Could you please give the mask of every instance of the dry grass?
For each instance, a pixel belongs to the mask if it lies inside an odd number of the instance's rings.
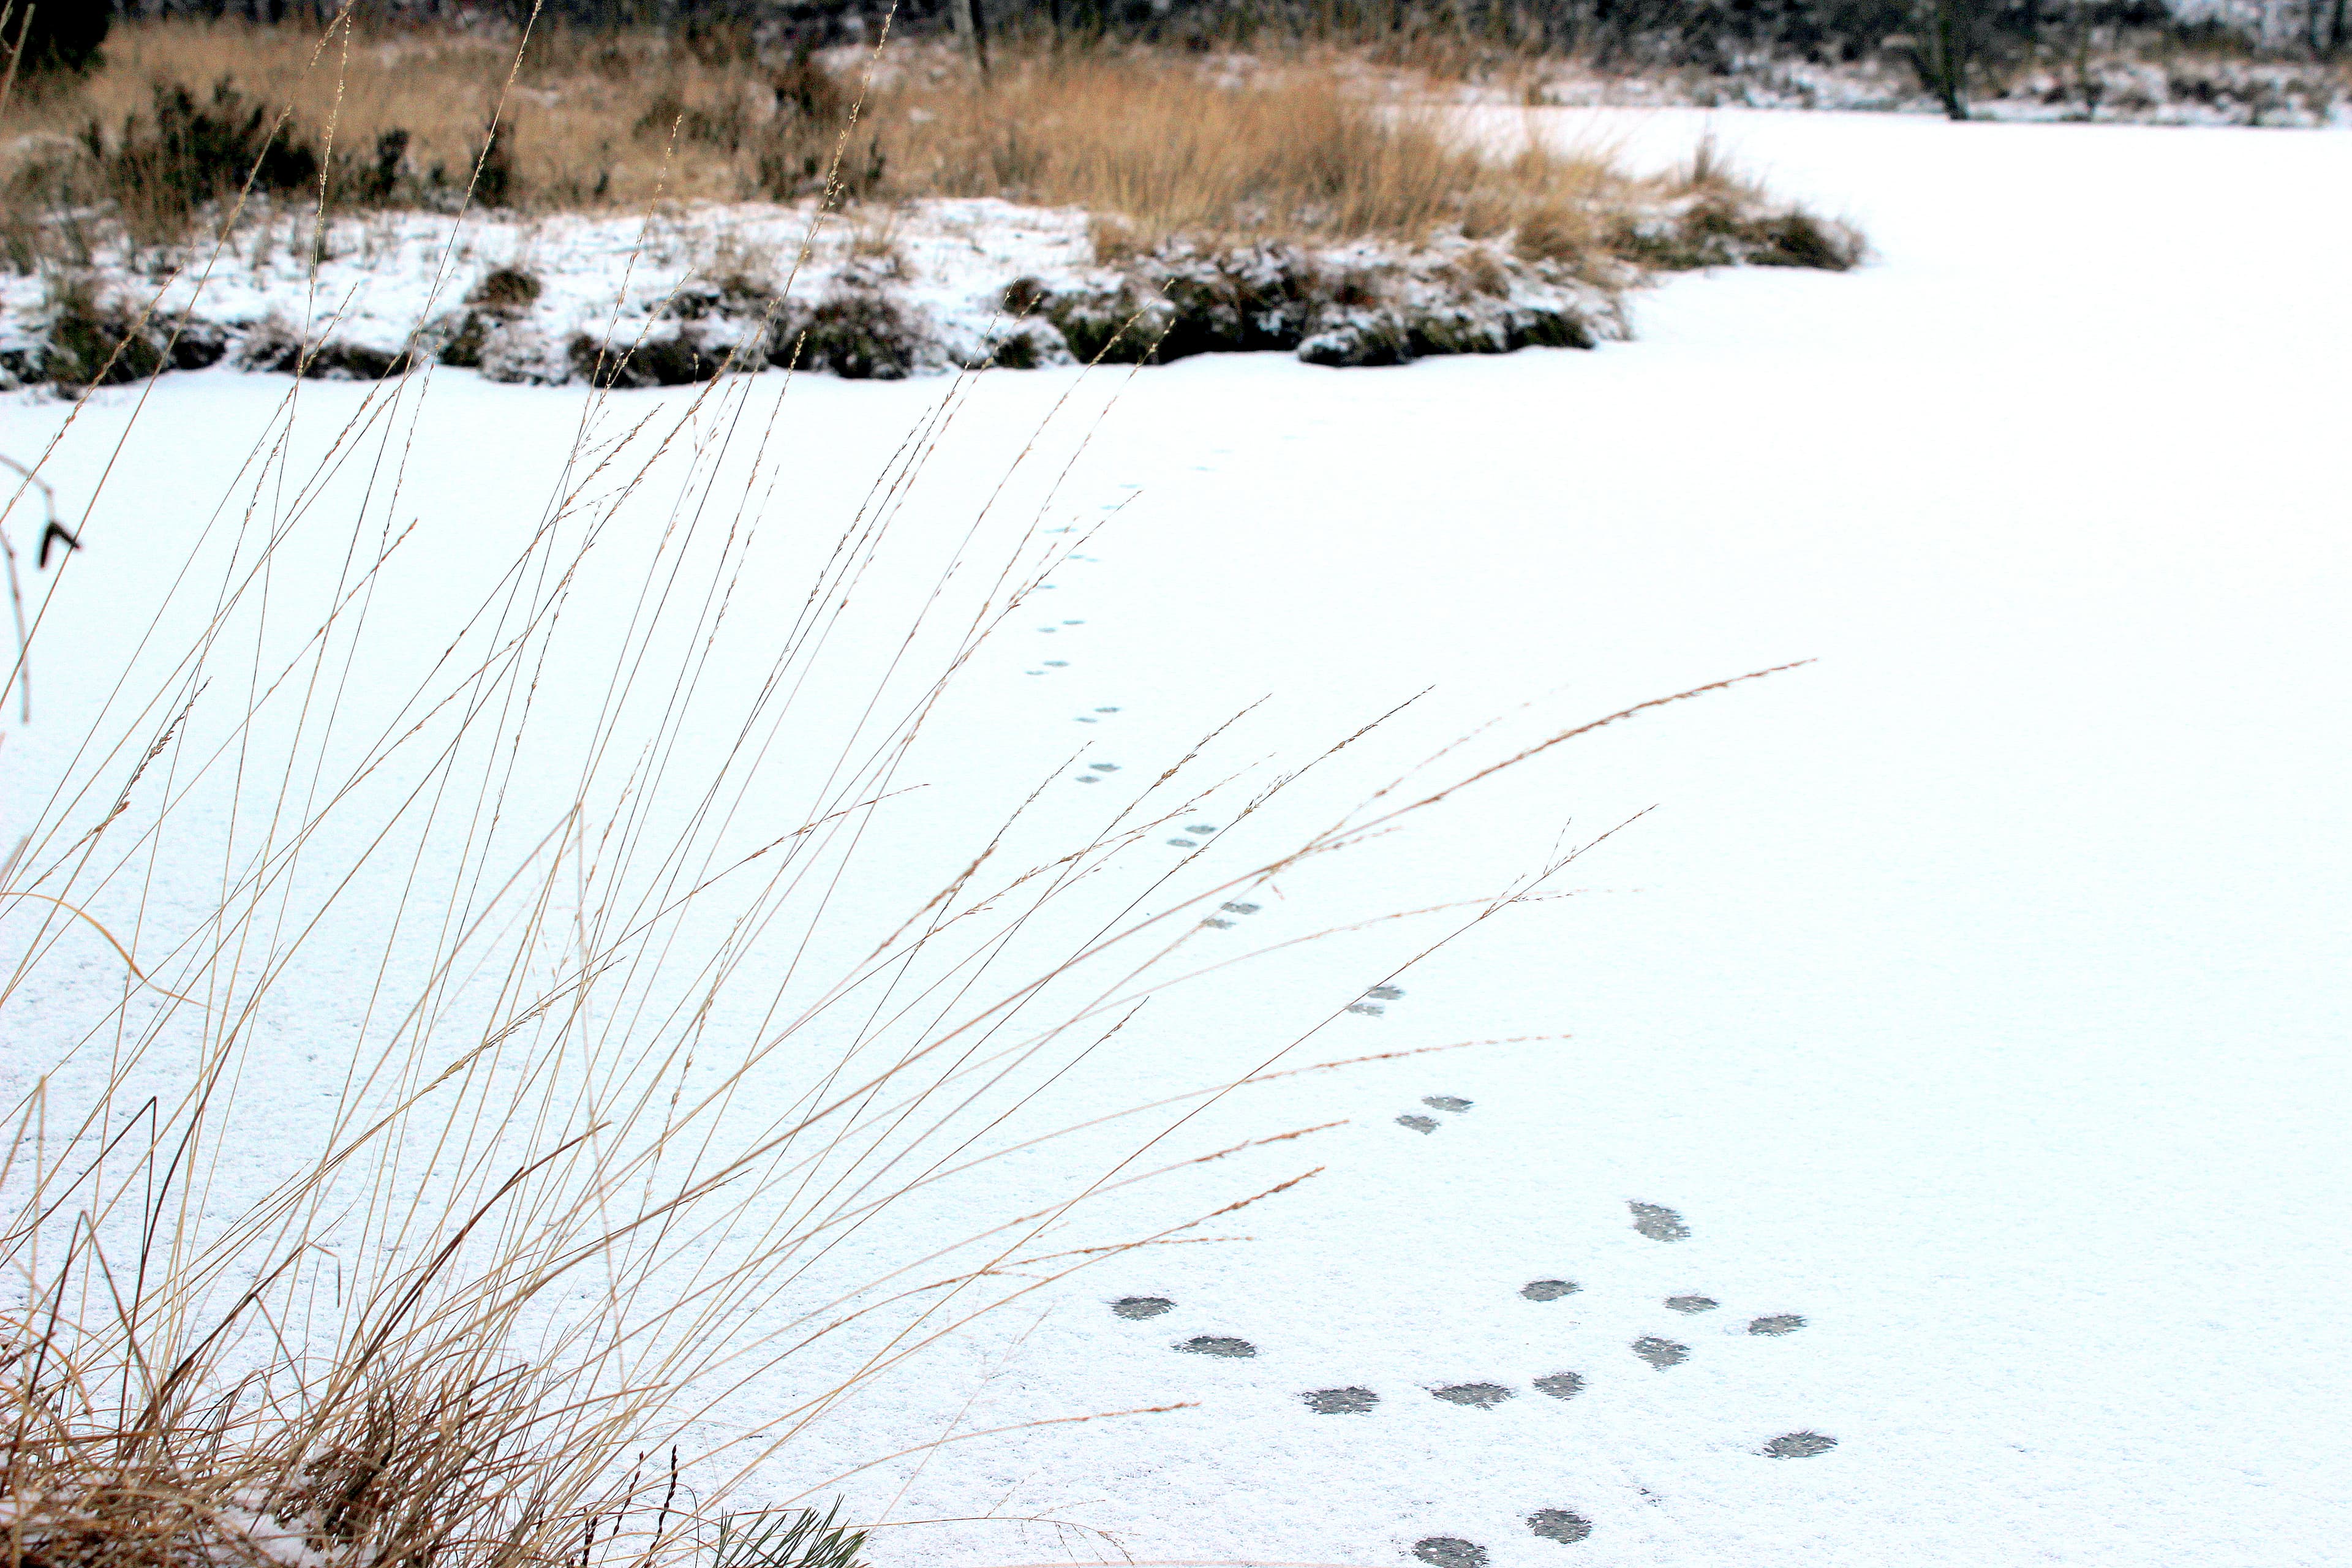
[[[1103,57],[1073,62],[1031,58],[1003,68],[991,88],[956,78],[929,89],[919,108],[930,116],[906,137],[900,157],[910,186],[948,195],[1000,195],[1119,216],[1147,247],[1173,236],[1420,239],[1439,226],[1460,226],[1475,235],[1507,230],[1531,213],[1580,209],[1633,188],[1602,161],[1530,147],[1506,160],[1486,157],[1424,110],[1383,105],[1358,94],[1332,68],[1306,66],[1264,69],[1240,83],[1221,82],[1203,68],[1159,58]]]
[[[698,199],[790,199],[835,188],[849,202],[982,195],[1087,209],[1107,222],[1108,249],[1150,248],[1168,239],[1418,239],[1447,226],[1478,237],[1518,231],[1523,253],[1559,259],[1607,250],[1623,217],[1689,188],[1627,176],[1600,154],[1561,152],[1529,136],[1503,154],[1470,146],[1433,110],[1373,96],[1343,56],[1254,64],[1121,50],[1004,51],[985,83],[959,57],[929,45],[894,46],[882,54],[764,59],[657,33],[549,33],[532,39],[517,68],[513,39],[436,32],[373,36],[171,21],[118,27],[104,71],[33,108],[36,135],[16,144],[18,164],[49,158],[54,179],[69,194],[75,140],[121,153],[155,122],[158,83],[203,103],[220,83],[289,117],[287,135],[328,170],[331,198],[350,205],[453,205],[474,181],[478,201],[550,210]],[[486,133],[504,94],[503,128],[485,165]]]

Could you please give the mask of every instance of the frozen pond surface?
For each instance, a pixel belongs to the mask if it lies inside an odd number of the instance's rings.
[[[824,1438],[847,1465],[963,1428],[1194,1400],[1193,1408],[984,1437],[844,1483],[859,1517],[1066,1519],[1114,1532],[1139,1561],[1874,1568],[1916,1563],[2320,1564],[2352,1525],[2345,1444],[2347,921],[2346,364],[2352,362],[2352,138],[2330,133],[1948,124],[1911,118],[1718,114],[1711,123],[1742,162],[1863,224],[1881,255],[1853,276],[1752,272],[1685,279],[1637,301],[1633,344],[1332,374],[1276,355],[1195,360],[1128,381],[1068,493],[1111,521],[973,672],[975,772],[1029,782],[1071,753],[1109,763],[1087,801],[1155,773],[1243,703],[1275,693],[1252,745],[1320,745],[1434,682],[1420,744],[1536,698],[1563,721],[1796,658],[1819,663],[1591,737],[1344,872],[1400,908],[1487,891],[1571,816],[1585,837],[1656,804],[1572,874],[1580,897],[1523,911],[1417,964],[1304,1047],[1303,1062],[1488,1037],[1571,1034],[1302,1077],[1256,1090],[1226,1141],[1348,1119],[1201,1192],[1249,1193],[1320,1163],[1321,1176],[1225,1224],[1252,1241],[1129,1254],[1049,1292],[1050,1308],[848,1409]],[[209,373],[163,380],[79,570],[95,573],[133,526],[172,530],[180,497],[218,495],[285,382]],[[456,538],[501,526],[500,486],[568,440],[580,393],[499,388],[448,375],[431,393],[419,510]],[[939,384],[862,385],[799,381],[787,416],[812,505],[851,501]],[[1218,1078],[1272,1002],[1239,981],[1158,1041],[1178,1089]],[[885,1531],[877,1563],[1023,1563],[1061,1554],[1049,1526],[1004,1524]],[[992,374],[964,417],[970,452],[1009,452],[1072,376]],[[1642,157],[1685,150],[1704,118],[1559,113],[1564,133],[1619,136]],[[132,397],[110,393],[57,459],[60,495],[84,494]],[[58,426],[58,405],[0,407],[0,451],[22,457]],[[77,698],[72,629],[37,665],[65,712]],[[1319,922],[1270,900],[1234,921],[1287,936]],[[9,761],[11,794],[51,755],[38,733]],[[1391,975],[1403,948],[1365,957],[1357,991]],[[328,411],[358,388],[306,389]]]

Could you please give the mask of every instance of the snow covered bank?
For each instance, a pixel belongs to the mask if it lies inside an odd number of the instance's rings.
[[[1642,213],[1616,216],[1618,257],[1445,233],[1423,243],[1168,245],[1111,264],[1097,262],[1087,214],[984,199],[922,201],[818,220],[814,205],[700,205],[641,218],[564,214],[529,219],[400,213],[334,219],[314,247],[315,217],[299,211],[248,225],[217,255],[194,253],[175,269],[139,276],[126,254],[70,282],[24,275],[0,279],[0,385],[129,379],[215,363],[337,379],[377,380],[418,359],[478,370],[494,381],[554,385],[583,379],[631,387],[699,382],[723,371],[796,364],[860,380],[994,365],[1021,368],[1279,348],[1327,366],[1398,363],[1434,354],[1507,353],[1526,346],[1584,347],[1625,334],[1622,296],[1652,266],[1850,266],[1859,242],[1839,229],[1740,193],[1660,197]]]

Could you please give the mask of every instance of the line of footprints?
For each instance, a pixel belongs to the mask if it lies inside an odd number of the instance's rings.
[[[1489,1553],[1475,1542],[1451,1537],[1430,1537],[1415,1542],[1412,1555],[1435,1568],[1485,1568]],[[1317,1415],[1369,1414],[1381,1400],[1377,1391],[1360,1385],[1305,1391],[1298,1397]],[[1479,1382],[1433,1386],[1426,1391],[1438,1401],[1477,1409],[1491,1409],[1517,1395],[1516,1390],[1499,1383]],[[1571,1510],[1542,1508],[1525,1521],[1532,1534],[1569,1545],[1591,1535],[1592,1523]],[[1678,1212],[1662,1205],[1630,1201],[1634,1230],[1654,1240],[1673,1243],[1691,1235]],[[1761,1445],[1760,1455],[1778,1459],[1811,1458],[1837,1447],[1836,1437],[1808,1430],[1780,1434]],[[1690,1359],[1689,1346],[1660,1336],[1645,1335],[1630,1343],[1631,1354],[1662,1373]],[[1172,1346],[1178,1352],[1225,1358],[1246,1358],[1257,1355],[1256,1345],[1234,1336],[1200,1335]],[[1156,1319],[1176,1304],[1163,1296],[1126,1297],[1110,1303],[1115,1316],[1132,1321]],[[1586,1379],[1576,1372],[1558,1372],[1531,1380],[1536,1391],[1561,1401],[1574,1397],[1585,1388]],[[1792,1333],[1807,1325],[1801,1314],[1773,1314],[1752,1319],[1746,1329],[1749,1335],[1775,1337]],[[1517,1294],[1531,1301],[1549,1302],[1577,1293],[1581,1288],[1571,1280],[1547,1279],[1526,1282]],[[1689,1317],[1719,1310],[1721,1303],[1706,1295],[1688,1294],[1664,1298],[1664,1307]],[[1423,1103],[1455,1115],[1471,1110],[1471,1100],[1434,1094]],[[1397,1117],[1400,1123],[1426,1133],[1438,1124],[1418,1113]]]

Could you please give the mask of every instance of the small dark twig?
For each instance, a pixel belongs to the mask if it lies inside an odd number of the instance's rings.
[[[79,552],[82,547],[76,534],[52,518],[47,523],[42,535],[37,556],[37,570],[46,570],[48,564],[50,547],[53,542],[62,542],[66,552]]]

